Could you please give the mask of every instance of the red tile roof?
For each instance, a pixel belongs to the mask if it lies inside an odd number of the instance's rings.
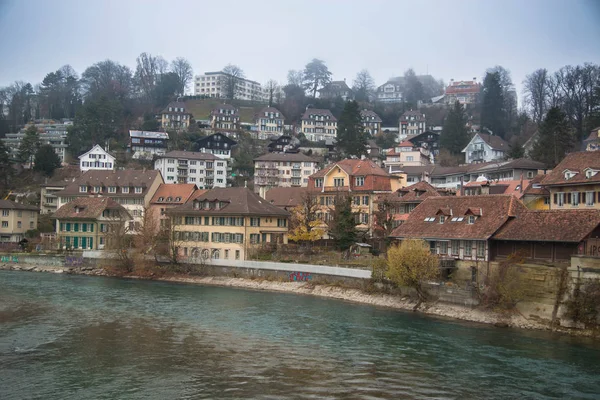
[[[117,210],[126,218],[131,219],[131,216],[123,206],[108,197],[80,197],[62,206],[54,213],[53,218],[62,219],[98,219],[106,209]]]
[[[600,152],[592,152],[584,151],[580,152],[569,153],[550,173],[546,175],[542,182],[543,186],[567,185],[582,184],[596,184],[600,183],[600,172],[589,178],[586,178],[585,169],[592,168],[593,170],[600,171],[600,156]],[[565,170],[576,172],[576,175],[568,179],[565,178]]]
[[[274,205],[285,209],[289,209],[295,207],[302,202],[302,196],[307,192],[307,188],[303,187],[277,187],[269,190],[266,194],[265,199],[270,203]]]
[[[370,160],[366,159],[345,159],[331,164],[309,177],[309,189],[321,191],[321,188],[315,188],[314,184],[316,178],[322,178],[335,168],[339,168],[347,173],[350,178],[350,185],[340,189],[347,192],[350,189],[354,191],[391,191],[391,183],[390,181],[391,175]],[[356,186],[353,178],[357,176],[365,176],[365,181],[363,186]],[[324,189],[328,191],[329,187]]]
[[[393,193],[384,196],[383,198],[395,204],[412,203],[419,203],[430,197],[440,197],[441,195],[435,187],[424,181],[422,181],[401,189],[400,189]]]
[[[337,122],[337,120],[333,115],[330,110],[326,109],[307,108],[301,119],[304,120],[309,120],[314,121],[314,119],[309,117],[311,116],[309,115],[316,115],[328,117],[330,118],[325,118],[325,121],[328,121]]]
[[[151,200],[149,204],[183,204],[187,201],[197,188],[195,184],[170,184],[162,183],[158,188]],[[168,197],[172,199],[171,201],[167,201]],[[177,197],[181,200],[176,201]],[[158,200],[162,198],[162,201]]]
[[[465,189],[466,188],[478,187],[488,185],[490,186],[490,194],[508,194],[513,195],[520,199],[525,194],[525,190],[530,186],[531,180],[524,179],[523,181],[519,180],[493,181],[476,181],[470,182],[464,185]],[[461,195],[458,192],[457,195]]]

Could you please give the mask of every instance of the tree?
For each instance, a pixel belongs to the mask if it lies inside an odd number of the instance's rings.
[[[464,108],[457,100],[446,117],[444,122],[443,129],[440,139],[440,148],[448,150],[453,155],[460,155],[462,151],[467,145],[470,140],[466,125],[467,119]]]
[[[303,74],[303,84],[305,89],[308,93],[312,93],[313,99],[316,98],[316,94],[318,90],[331,81],[331,73],[323,61],[315,58],[310,62],[306,65]]]
[[[264,90],[268,93],[268,101],[269,107],[272,107],[274,103],[278,103],[282,96],[282,90],[277,81],[270,79],[272,80],[268,80],[264,86]]]
[[[97,63],[86,69],[82,75],[81,81],[82,87],[87,98],[106,96],[111,99],[116,99],[123,101],[131,96],[133,85],[133,78],[131,70],[127,66],[121,65],[111,60],[106,60]]]
[[[291,215],[289,231],[289,239],[298,242],[313,242],[322,238],[325,232],[321,227],[322,221],[318,218],[317,214],[320,209],[320,205],[318,201],[318,197],[313,193],[306,190],[302,195],[300,203],[291,210]]]
[[[352,197],[348,195],[339,195],[335,197],[333,209],[331,211],[331,218],[328,224],[328,235],[334,239],[337,248],[342,251],[347,251],[357,240],[356,220],[355,215],[352,210]]]
[[[288,85],[292,85],[302,87],[304,78],[303,71],[299,70],[289,70],[287,76],[287,83]]]
[[[445,148],[441,148],[437,157],[436,164],[438,164],[442,167],[446,167],[457,166],[464,162],[464,156],[461,154],[452,154],[449,150]]]
[[[398,135],[392,132],[381,132],[377,134],[376,134],[374,138],[375,141],[378,146],[383,149],[387,149],[395,146],[397,136]]]
[[[530,107],[532,118],[537,124],[541,123],[545,115],[547,109],[549,92],[550,79],[547,69],[543,68],[535,71],[531,74],[527,75],[523,83],[524,86],[525,100],[529,107]]]
[[[14,173],[10,156],[8,149],[3,141],[0,141],[0,170],[2,173],[0,179],[0,193],[7,189],[10,180]]]
[[[406,71],[404,75],[405,85],[404,98],[406,102],[417,106],[419,101],[422,101],[424,98],[424,94],[423,85],[412,68],[411,68]]]
[[[539,129],[539,136],[536,141],[531,152],[531,157],[535,160],[544,163],[548,168],[552,168],[558,164],[564,157],[569,152],[573,149],[573,135],[565,114],[558,107],[554,107],[547,111],[546,117],[541,125]]]
[[[30,125],[27,129],[23,138],[20,145],[19,152],[19,157],[20,161],[24,163],[28,162],[31,163],[34,156],[38,150],[40,146],[40,140],[39,135],[37,129],[35,125]]]
[[[364,130],[359,106],[356,101],[350,101],[346,103],[338,123],[337,138],[337,145],[339,150],[345,157],[354,156],[359,157],[367,154],[367,136]]]
[[[357,75],[353,83],[353,88],[355,100],[361,102],[369,102],[375,91],[375,82],[370,74],[367,69],[362,69]]]
[[[394,205],[386,195],[381,195],[377,202],[377,210],[374,214],[374,234],[387,246],[390,242],[390,236],[395,227],[394,224]]]
[[[222,91],[225,96],[225,98],[231,100],[235,99],[242,89],[240,82],[245,76],[243,70],[239,67],[235,65],[229,64],[222,69],[223,74],[220,78]]]
[[[183,57],[179,57],[172,61],[171,66],[171,70],[177,77],[178,87],[177,94],[181,96],[185,95],[185,91],[193,78],[193,70],[191,65],[189,61]]]
[[[136,83],[142,95],[153,104],[154,100],[155,88],[159,81],[162,74],[167,72],[167,62],[160,56],[152,56],[151,54],[143,52],[137,59],[137,64],[135,78]]]
[[[283,91],[285,95],[283,102],[280,106],[283,114],[286,118],[287,124],[292,124],[300,121],[301,116],[305,109],[306,99],[304,90],[301,86],[289,84],[283,87]]]
[[[181,83],[178,75],[174,72],[167,72],[169,73],[162,74],[158,82],[154,88],[154,96],[153,94],[154,101],[153,105],[159,108],[164,108],[167,104],[175,99],[179,92]]]
[[[402,241],[400,245],[396,245],[388,249],[387,254],[387,259],[388,267],[386,275],[391,281],[400,286],[406,286],[415,289],[419,299],[414,309],[416,310],[422,302],[427,300],[428,296],[426,290],[422,287],[423,282],[432,280],[438,278],[440,274],[439,263],[437,256],[431,253],[429,246],[424,240],[407,239]]]
[[[506,133],[505,123],[506,119],[505,101],[500,79],[501,79],[499,72],[487,72],[484,80],[482,90],[481,123],[482,129],[485,128],[490,131],[495,135],[504,138]]]
[[[42,172],[48,177],[52,176],[55,169],[60,168],[61,164],[61,160],[51,145],[47,144],[40,147],[35,154],[35,162],[34,170]]]

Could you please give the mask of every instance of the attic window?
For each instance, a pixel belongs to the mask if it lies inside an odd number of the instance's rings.
[[[426,222],[433,222],[437,219],[434,217],[428,217],[423,220]]]
[[[473,215],[469,215],[468,218],[468,219],[467,223],[470,224],[474,224],[474,223],[476,219],[477,218]]]
[[[164,197],[159,197],[158,200],[158,202],[163,202],[164,201]]]
[[[181,201],[181,197],[176,197],[175,200],[176,202],[180,202]]]
[[[576,175],[576,172],[571,171],[567,170],[564,172],[564,176],[565,180],[568,180]]]
[[[208,210],[210,207],[210,203],[207,199],[205,202],[204,200],[203,207],[204,209]]]
[[[172,202],[173,200],[173,198],[169,196],[167,199],[167,202]]]
[[[444,215],[441,215],[439,219],[439,223],[442,224],[445,222],[446,218]]]
[[[79,214],[81,210],[80,208],[76,206],[74,209],[75,213],[78,214]]]
[[[586,172],[586,178],[588,179],[596,175],[599,171],[591,169],[587,169]]]

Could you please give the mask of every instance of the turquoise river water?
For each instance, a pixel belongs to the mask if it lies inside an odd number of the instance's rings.
[[[600,399],[600,346],[597,342],[542,332],[512,330],[426,317],[416,314],[315,297],[158,282],[36,273],[0,271],[0,399],[198,399],[202,398],[317,399],[554,399]]]

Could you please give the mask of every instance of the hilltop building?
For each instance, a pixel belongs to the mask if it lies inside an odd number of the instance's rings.
[[[128,147],[132,154],[132,158],[137,159],[152,159],[153,156],[159,156],[165,154],[169,137],[168,133],[164,132],[155,132],[131,130],[129,132],[130,139]]]
[[[211,189],[217,187],[226,187],[227,183],[227,176],[228,164],[226,159],[219,158],[213,154],[200,152],[176,151],[171,151],[157,158],[154,163],[154,169],[160,171],[165,180],[165,183],[184,183],[195,184],[201,189]]]
[[[329,109],[323,109],[307,108],[301,119],[301,131],[309,141],[331,141],[335,140],[337,133],[337,120],[333,115]]]
[[[318,160],[300,153],[270,153],[257,157],[254,161],[255,170],[254,181],[254,189],[260,196],[264,198],[269,190],[275,187],[306,187],[309,182],[309,176],[318,171],[319,165]]]
[[[194,80],[194,94],[197,96],[203,96],[215,98],[227,98],[226,88],[227,84],[224,82],[231,76],[221,71],[215,72],[207,72],[202,75],[197,75]],[[261,87],[260,83],[243,78],[235,78],[237,85],[235,92],[235,98],[240,100],[261,101],[265,101],[265,94]]]
[[[79,159],[80,171],[85,172],[89,170],[115,170],[115,157],[106,151],[99,145],[96,144],[87,152],[78,157]]]

